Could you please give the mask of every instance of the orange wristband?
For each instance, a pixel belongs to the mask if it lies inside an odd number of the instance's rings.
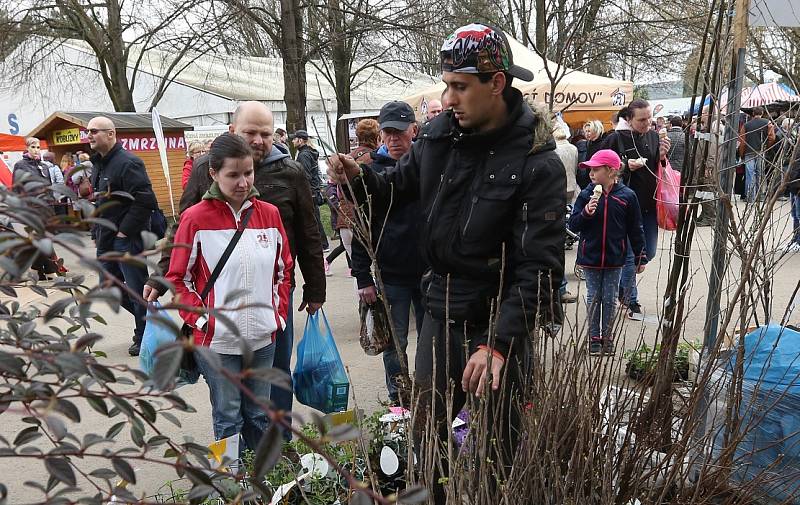
[[[486,351],[491,353],[494,357],[499,359],[503,361],[504,363],[505,359],[505,358],[500,352],[490,348],[486,345],[478,345],[477,349]]]

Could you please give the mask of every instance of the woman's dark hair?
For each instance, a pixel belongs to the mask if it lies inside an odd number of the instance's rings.
[[[627,107],[627,115],[624,119],[628,120],[634,116],[635,110],[650,107],[649,102],[643,99],[634,99]]]
[[[226,158],[242,159],[243,158],[252,157],[252,151],[248,144],[240,136],[226,132],[217,137],[212,143],[209,152],[209,164],[211,169],[217,170],[221,169]]]

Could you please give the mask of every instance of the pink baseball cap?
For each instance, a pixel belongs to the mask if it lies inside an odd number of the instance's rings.
[[[621,160],[618,154],[614,151],[610,149],[603,149],[598,151],[587,161],[579,164],[579,168],[590,168],[594,167],[607,166],[614,170],[619,170],[621,166]]]

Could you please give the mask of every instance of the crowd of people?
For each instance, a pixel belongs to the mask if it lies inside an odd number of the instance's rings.
[[[319,171],[319,155],[308,132],[275,129],[272,111],[260,102],[243,102],[235,111],[228,131],[209,144],[191,143],[183,173],[179,224],[167,232],[166,243],[185,247],[163,247],[158,272],[149,273],[145,266],[115,261],[107,252],[142,253],[142,237],[159,205],[142,161],[117,143],[114,123],[106,117],[92,118],[86,129],[93,156],[64,157],[60,167],[41,158],[37,139],[29,139],[28,152],[14,170],[15,180],[24,173],[51,183],[67,182],[79,197],[92,199],[116,229],[97,226],[92,236],[109,280],[124,288],[122,306],[134,316],[135,326],[130,355],[139,355],[147,308],[136,297],[153,302],[170,290],[161,278],[170,280],[196,346],[207,346],[226,370],[234,372],[245,366],[241,340],[253,351],[253,368],[275,367],[291,374],[294,293],[298,290],[299,310],[313,314],[325,304],[330,263],[344,251],[362,304],[388,303],[395,338],[383,355],[388,400],[400,403],[409,326],[413,320],[418,339],[413,376],[420,398],[414,416],[428,416],[444,438],[468,395],[485,396],[503,413],[492,424],[497,462],[510,462],[519,436],[519,413],[511,400],[524,380],[531,327],[556,328],[563,318],[561,304],[577,301],[567,290],[565,271],[565,211],[572,205],[568,226],[580,235],[577,259],[586,276],[589,353],[607,356],[615,352],[611,321],[619,302],[625,306],[629,319],[643,319],[635,278],[655,256],[659,232],[655,194],[660,168],[669,164],[680,170],[685,158],[688,122],[676,116],[659,126],[647,101],[637,98],[620,111],[610,132],[601,119],[588,121],[577,133],[555,125],[549,111],[527,101],[511,82],[532,80],[532,72],[515,65],[505,34],[487,25],[473,24],[459,28],[442,44],[442,79],[447,86],[440,100],[430,101],[423,121],[406,102],[392,101],[382,106],[377,120],[361,120],[356,129],[358,145],[348,153],[329,157],[326,182]],[[209,387],[214,436],[219,439],[241,432],[245,446],[254,450],[269,420],[263,411],[222,376],[209,360],[201,357],[198,365]],[[742,126],[741,154],[746,167],[744,197],[753,202],[762,192],[762,153],[777,141],[775,128],[756,110]],[[244,382],[258,397],[268,398],[290,424],[294,395],[255,376]],[[325,257],[330,248],[318,208],[330,204],[341,246]],[[717,140],[702,139],[702,150],[717,151],[719,130],[711,129]],[[67,204],[60,195],[50,195],[54,213]],[[295,265],[301,269],[304,286],[296,286]],[[713,218],[705,208],[700,222],[709,225]],[[451,383],[459,384],[447,405],[447,392]],[[782,138],[797,138],[790,123]],[[442,487],[433,490],[438,502],[444,503]],[[713,196],[712,173],[705,182]]]

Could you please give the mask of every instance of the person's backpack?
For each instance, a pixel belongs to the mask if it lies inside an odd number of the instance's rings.
[[[159,207],[151,212],[150,225],[150,231],[156,235],[160,239],[164,238],[167,230],[167,221],[164,214]]]

